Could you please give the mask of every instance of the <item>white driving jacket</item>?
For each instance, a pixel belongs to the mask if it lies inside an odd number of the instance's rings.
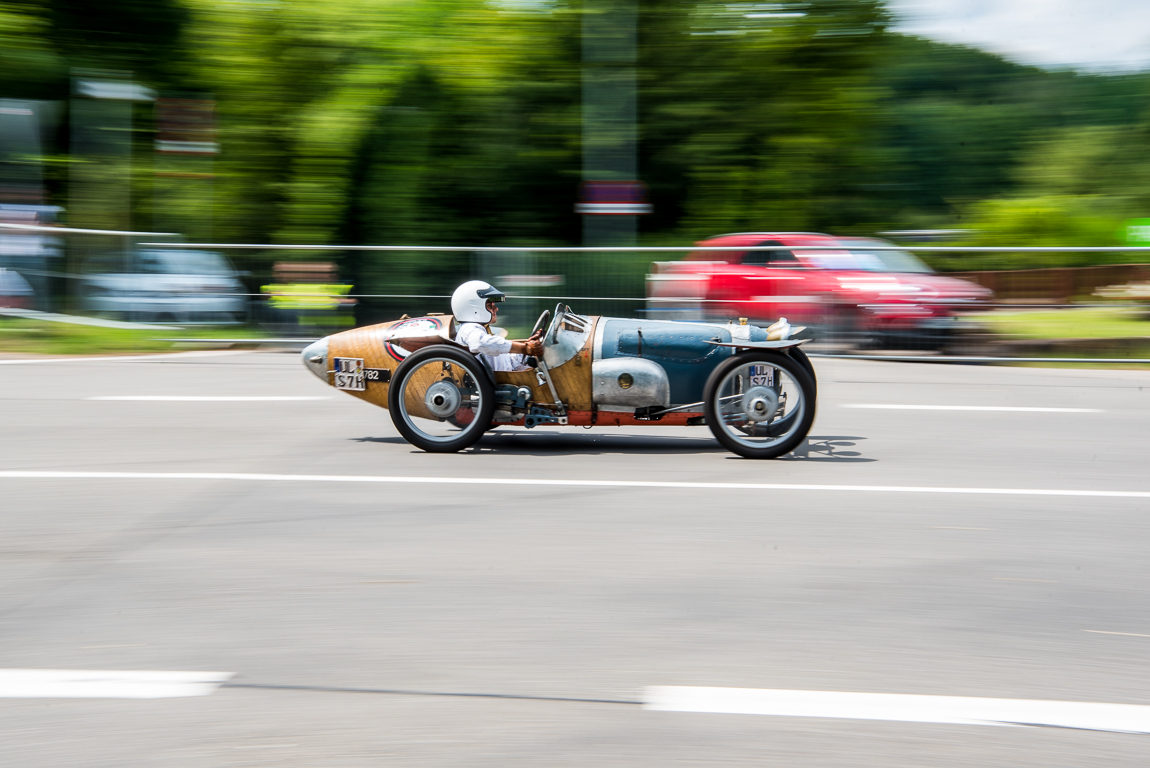
[[[512,371],[524,369],[525,355],[511,353],[512,341],[490,333],[483,325],[473,322],[460,324],[455,341],[465,346],[474,354],[492,371]]]

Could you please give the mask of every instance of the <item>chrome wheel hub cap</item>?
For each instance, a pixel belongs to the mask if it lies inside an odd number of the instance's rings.
[[[770,387],[752,387],[744,393],[741,403],[743,412],[748,420],[757,423],[771,420],[777,412],[779,401],[777,393]]]
[[[449,381],[440,381],[431,385],[425,393],[425,405],[432,414],[440,419],[445,419],[455,414],[461,406],[462,398],[459,388],[453,383]]]

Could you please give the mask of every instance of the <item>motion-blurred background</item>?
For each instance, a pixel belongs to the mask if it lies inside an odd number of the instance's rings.
[[[918,246],[1138,246],[1150,244],[1150,81],[1139,58],[1092,65],[1077,47],[1063,64],[1032,52],[1034,35],[1070,11],[1057,4],[1020,4],[995,27],[1017,25],[1021,63],[971,46],[926,39],[900,30],[945,31],[929,13],[955,4],[846,0],[766,3],[623,0],[339,0],[334,2],[201,0],[0,0],[0,224],[114,231],[116,235],[0,229],[0,303],[25,314],[0,318],[0,348],[65,352],[94,344],[144,347],[155,333],[45,325],[26,310],[149,324],[247,326],[227,333],[301,335],[445,308],[443,296],[466,277],[481,276],[524,296],[636,299],[579,303],[580,311],[625,314],[659,311],[660,263],[686,254],[342,251],[340,245],[501,246],[685,246],[726,233],[810,232]],[[824,330],[849,327],[855,340],[877,347],[890,309],[947,318],[989,308],[979,328],[1019,339],[1146,336],[1137,303],[1145,300],[1147,273],[1139,253],[919,253],[894,265],[867,259],[831,249],[832,272],[956,273],[994,294],[905,280],[883,299],[817,290]],[[746,288],[733,288],[698,315],[773,317],[786,309]],[[161,247],[165,244],[331,245],[322,251]],[[748,270],[770,268],[761,255],[695,254]],[[904,322],[894,345],[938,346]],[[1065,314],[1035,307],[1087,306],[1067,326]],[[784,268],[825,269],[797,252]],[[768,235],[736,244],[797,244]],[[538,312],[528,301],[512,326]],[[907,310],[908,291],[923,299]]]

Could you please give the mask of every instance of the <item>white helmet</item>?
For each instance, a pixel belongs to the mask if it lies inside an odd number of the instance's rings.
[[[485,324],[492,320],[491,312],[486,308],[486,301],[503,302],[506,295],[485,281],[474,280],[462,284],[454,291],[451,301],[452,314],[457,322],[474,322]]]

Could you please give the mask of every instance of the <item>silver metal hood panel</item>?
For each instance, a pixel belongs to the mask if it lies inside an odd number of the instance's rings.
[[[670,385],[665,369],[653,361],[640,358],[613,358],[593,361],[592,371],[593,403],[598,406],[618,406],[632,408],[656,406],[667,407],[670,402]],[[628,376],[631,386],[623,387]]]

